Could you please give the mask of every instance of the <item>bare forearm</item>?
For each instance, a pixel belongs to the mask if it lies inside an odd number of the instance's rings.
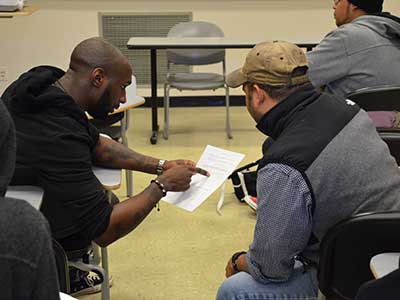
[[[151,184],[141,193],[115,205],[111,214],[109,226],[108,226],[106,231],[99,238],[95,240],[100,246],[106,246],[124,236],[136,228],[145,218],[151,211],[161,198],[162,194],[159,188],[155,185]]]
[[[178,192],[187,190],[190,186],[190,182],[193,175],[200,173],[207,176],[206,171],[192,166],[185,165],[181,165],[168,169],[149,185],[143,192],[120,203],[114,206],[111,214],[110,221],[105,233],[95,240],[100,246],[105,246],[124,236],[131,231],[142,222],[156,204],[167,191],[173,191]]]
[[[107,138],[101,136],[95,150],[95,161],[96,165],[97,165],[109,168],[115,168],[135,170],[153,174],[157,173],[156,172],[156,168],[158,163],[158,159],[140,154],[119,143]]]

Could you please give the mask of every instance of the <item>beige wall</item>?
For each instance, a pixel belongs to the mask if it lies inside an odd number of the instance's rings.
[[[224,31],[227,36],[244,37],[248,36],[266,39],[286,39],[292,41],[318,41],[329,31],[334,28],[331,5],[332,0],[260,0],[256,1],[242,0],[229,1],[225,0],[204,1],[198,0],[184,0],[110,1],[79,0],[60,1],[56,0],[48,1],[28,1],[39,6],[39,10],[29,17],[18,17],[11,19],[0,19],[0,68],[6,68],[8,72],[9,82],[0,82],[0,94],[7,85],[26,69],[39,64],[49,64],[66,68],[70,52],[78,42],[88,37],[99,35],[98,20],[98,12],[166,12],[193,11],[193,20],[203,20],[217,23]],[[229,50],[227,59],[228,63],[228,71],[241,65],[243,57],[248,50]],[[400,0],[385,0],[385,9],[400,16]],[[139,92],[144,95],[148,94],[148,89],[143,89]]]

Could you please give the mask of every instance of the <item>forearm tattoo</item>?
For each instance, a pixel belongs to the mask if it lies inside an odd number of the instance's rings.
[[[130,169],[144,172],[149,173],[155,173],[158,160],[154,158],[140,154],[117,142],[110,140],[101,143],[100,147],[97,148],[96,162],[104,166],[113,168]]]

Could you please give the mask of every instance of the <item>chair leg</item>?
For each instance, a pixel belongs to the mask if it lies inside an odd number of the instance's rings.
[[[131,170],[125,170],[126,179],[127,189],[127,195],[128,197],[132,197],[133,195],[133,175]]]
[[[164,87],[164,126],[163,135],[164,139],[168,139],[169,133],[169,111],[170,101],[169,97],[170,87],[168,84],[165,84]]]
[[[126,180],[127,196],[129,197],[133,196],[133,175],[131,170],[125,170]],[[121,134],[122,144],[128,147],[128,142],[125,131],[124,130]]]
[[[60,291],[69,294],[70,292],[70,281],[68,265],[68,259],[64,250],[60,244],[53,238],[53,249],[55,257],[55,261],[58,275],[59,285]]]
[[[102,262],[102,266],[105,272],[104,281],[102,284],[102,292],[101,299],[104,300],[109,300],[110,298],[110,294],[109,277],[108,260],[108,256],[107,247],[103,247],[105,248],[101,248],[101,254]]]
[[[227,86],[225,86],[226,92],[226,101],[225,99],[226,105],[226,132],[229,139],[231,139],[233,138],[231,130],[230,119],[230,112],[229,107],[230,109],[230,104],[229,87]]]
[[[102,284],[102,292],[101,299],[104,300],[110,300],[110,294],[109,277],[108,258],[108,254],[107,247],[102,247],[101,250],[101,254],[102,266],[104,270],[105,274],[104,275],[104,280]],[[108,200],[111,202],[112,193],[111,191],[107,191]]]
[[[90,257],[91,259],[89,261],[90,264],[99,265],[100,265],[101,258],[100,251],[100,247],[95,243],[93,241],[91,245],[92,249],[92,256]]]

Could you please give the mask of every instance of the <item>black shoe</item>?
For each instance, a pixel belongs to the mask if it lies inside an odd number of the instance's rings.
[[[101,286],[104,280],[103,276],[100,272],[92,271],[83,271],[79,269],[74,268],[70,268],[70,294],[74,296],[97,293],[101,291]]]

